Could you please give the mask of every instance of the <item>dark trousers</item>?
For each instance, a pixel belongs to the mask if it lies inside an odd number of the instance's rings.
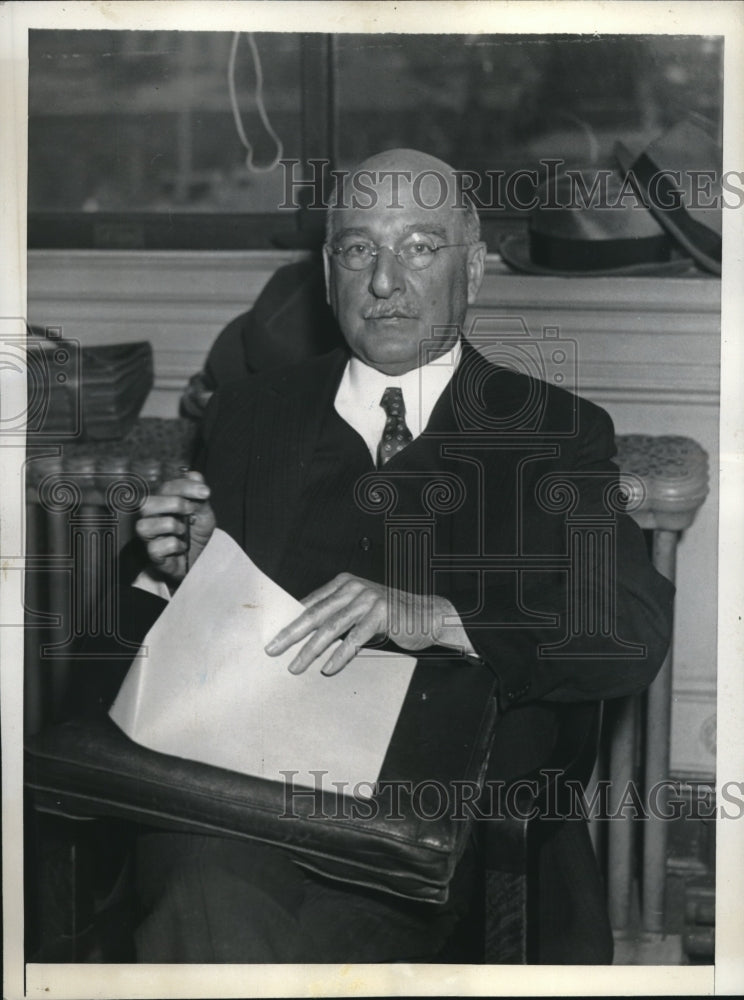
[[[254,963],[310,962],[347,963],[437,960],[454,935],[471,934],[465,916],[480,904],[477,854],[470,845],[456,871],[447,904],[419,903],[325,878],[303,870],[282,850],[258,843],[184,834],[154,833],[140,837],[138,844],[138,890],[147,915],[136,930],[137,959],[141,962]],[[529,874],[538,886],[538,946],[531,960],[548,964],[611,964],[613,945],[601,883],[586,825],[582,823],[559,824],[540,851],[536,869]]]
[[[323,878],[300,868],[283,850],[263,844],[205,836],[170,833],[152,833],[141,837],[138,846],[138,892],[147,914],[136,930],[137,959],[141,962],[174,963],[363,963],[432,960],[439,953],[470,904],[472,863],[468,852],[461,863],[447,904],[417,902]]]

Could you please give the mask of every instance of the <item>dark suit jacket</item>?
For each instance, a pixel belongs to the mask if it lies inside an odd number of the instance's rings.
[[[443,474],[460,485],[461,503],[457,510],[435,515],[434,543],[441,561],[435,584],[457,607],[474,648],[499,678],[499,699],[504,709],[541,701],[599,700],[638,692],[652,680],[662,661],[670,637],[673,587],[650,566],[642,534],[628,515],[613,513],[606,500],[616,479],[613,423],[602,409],[569,393],[510,370],[493,366],[466,343],[458,370],[435,407],[425,434],[401,453],[397,483],[433,481]],[[207,414],[203,466],[219,525],[233,536],[269,575],[279,577],[287,548],[295,543],[293,533],[323,420],[330,411],[347,356],[339,350],[294,366],[228,384],[215,394]],[[600,607],[600,592],[615,633],[605,640],[596,621],[562,649],[548,649],[569,633],[578,602],[569,597],[568,532],[593,523],[610,532],[607,572],[591,582],[596,601],[585,611]],[[514,557],[511,563],[484,570],[484,557]],[[446,555],[460,556],[460,566],[448,569]],[[396,458],[384,470],[395,479]]]

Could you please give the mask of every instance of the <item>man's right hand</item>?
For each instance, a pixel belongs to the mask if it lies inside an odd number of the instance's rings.
[[[149,497],[142,506],[136,526],[137,535],[144,541],[153,570],[171,585],[179,584],[207,543],[216,525],[215,517],[208,500],[210,492],[199,472],[188,471],[180,478],[163,483],[158,493]],[[190,536],[190,545],[187,552],[187,540]]]

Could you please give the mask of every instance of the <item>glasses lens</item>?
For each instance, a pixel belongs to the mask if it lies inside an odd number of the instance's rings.
[[[431,265],[440,246],[429,241],[416,238],[405,242],[398,251],[392,251],[401,263],[407,268],[413,270],[423,270]],[[360,242],[347,242],[333,249],[340,264],[346,268],[353,270],[362,270],[369,267],[379,252],[379,248],[375,244]]]
[[[433,261],[437,249],[436,245],[427,240],[416,239],[405,242],[401,247],[399,251],[399,257],[404,264],[409,268],[415,270],[419,270],[427,268]]]
[[[360,270],[366,268],[372,262],[374,254],[374,246],[370,244],[356,242],[358,243],[344,243],[338,249],[338,258],[341,264],[346,267],[353,270]]]

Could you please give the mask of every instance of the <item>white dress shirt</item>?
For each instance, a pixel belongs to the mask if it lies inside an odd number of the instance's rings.
[[[336,412],[362,437],[375,463],[377,459],[377,452],[386,421],[386,414],[380,404],[385,388],[400,387],[405,407],[405,421],[415,441],[426,427],[436,403],[452,377],[461,355],[461,343],[459,339],[452,349],[425,365],[400,375],[388,375],[369,366],[354,356],[348,362],[337,391],[334,404]]]

